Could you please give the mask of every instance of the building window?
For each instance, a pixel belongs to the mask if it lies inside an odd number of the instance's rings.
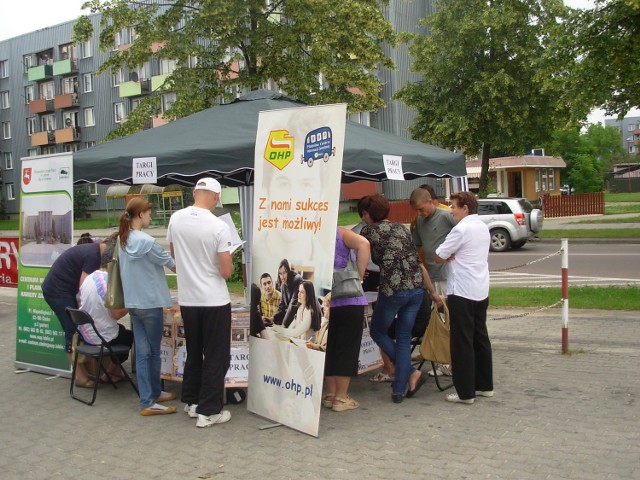
[[[53,48],[49,49],[47,49],[47,50],[36,53],[37,64],[38,66],[45,65],[52,65],[53,63]]]
[[[125,117],[124,110],[124,103],[122,102],[116,102],[118,103],[114,103],[114,119],[115,123],[122,123]]]
[[[129,28],[128,29],[128,33],[129,43],[133,43],[138,37],[135,27],[131,27]]]
[[[11,127],[10,122],[2,122],[2,138],[5,139],[10,139],[11,137]]]
[[[161,58],[159,67],[161,76],[162,75],[166,74],[170,74],[175,70],[177,63],[176,65],[176,60],[172,59],[162,59]]]
[[[541,179],[541,173],[540,169],[535,169],[535,191],[538,192],[540,191]]]
[[[118,49],[122,44],[122,35],[121,31],[119,31],[114,34],[114,46],[113,51],[118,50]]]
[[[10,102],[9,91],[3,91],[1,92],[0,93],[0,101],[1,107],[2,109],[6,109],[10,108]]]
[[[47,146],[41,148],[41,155],[51,155],[56,154],[56,147],[54,146]]]
[[[5,170],[12,170],[13,168],[12,157],[12,153],[10,152],[4,152],[3,154],[4,166]]]
[[[95,146],[96,144],[96,142],[94,141],[89,141],[84,143],[84,148],[91,148]]]
[[[629,132],[633,132],[635,129],[635,125],[631,123],[627,125],[627,131]]]
[[[40,97],[42,99],[51,100],[54,98],[55,94],[55,88],[54,83],[55,82],[52,81],[48,82],[44,82],[39,85]]]
[[[8,60],[3,60],[1,61],[0,62],[0,78],[6,78],[10,75],[9,74]]]
[[[120,67],[112,76],[112,86],[115,87],[119,86],[120,84],[121,83],[125,81],[124,73],[124,69]]]
[[[547,169],[544,168],[542,169],[541,170],[542,176],[541,189],[544,193],[545,192],[548,190],[547,187]]]
[[[548,168],[548,182],[549,190],[551,191],[555,190],[555,180],[554,169],[550,168],[549,170]]]
[[[87,58],[92,56],[92,48],[90,40],[85,42],[81,43],[80,47],[81,53],[82,58]]]
[[[98,184],[96,183],[93,183],[89,184],[89,191],[90,195],[95,196],[96,196],[99,194],[98,189]]]
[[[30,157],[34,157],[38,155],[38,149],[36,148],[32,148],[27,150],[27,156]]]
[[[635,145],[630,144],[628,147],[628,152],[631,154],[636,153],[636,149]]]
[[[93,91],[92,84],[92,74],[90,73],[85,73],[87,74],[83,74],[83,89],[84,93],[92,92]]]
[[[94,107],[84,108],[84,126],[86,127],[90,127],[95,126]]]
[[[35,86],[33,85],[27,85],[24,90],[25,94],[25,103],[28,105],[31,101],[35,99]]]
[[[163,113],[169,109],[170,109],[172,105],[176,100],[176,95],[175,91],[170,93],[162,94],[161,101],[161,110]]]
[[[187,64],[189,68],[194,68],[197,66],[198,62],[198,57],[194,55],[189,55],[187,60]]]
[[[41,118],[41,131],[52,132],[56,129],[56,121],[55,114],[52,114],[48,115],[43,115]]]
[[[67,143],[63,144],[63,152],[67,153],[76,152],[78,151],[78,144],[76,143]]]
[[[15,195],[14,184],[12,183],[8,183],[6,184],[7,192],[7,199],[10,200],[15,200]]]
[[[74,47],[75,46],[71,43],[67,44],[64,44],[59,46],[59,55],[61,60],[75,60]]]
[[[69,128],[78,126],[78,112],[76,111],[73,111],[69,112],[63,112],[63,118],[64,128]]]
[[[30,54],[23,56],[23,72],[28,74],[28,70],[33,66],[33,56]]]
[[[33,134],[37,132],[37,118],[35,117],[31,117],[26,119],[27,123],[27,132],[28,136],[32,136]]]
[[[62,94],[78,94],[78,81],[77,77],[66,77],[62,79]]]

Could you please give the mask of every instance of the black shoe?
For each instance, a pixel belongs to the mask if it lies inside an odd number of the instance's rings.
[[[402,403],[403,399],[403,395],[399,394],[392,394],[392,401],[397,404]]]
[[[422,372],[421,374],[418,380],[417,380],[415,388],[413,390],[409,389],[406,394],[406,398],[410,398],[416,394],[419,389],[423,386],[426,381],[426,376]]]

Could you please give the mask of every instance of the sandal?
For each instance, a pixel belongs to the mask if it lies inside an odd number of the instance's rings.
[[[358,402],[351,398],[352,397],[347,396],[346,398],[335,397],[334,402],[332,406],[333,411],[339,412],[356,409],[360,406]]]
[[[79,387],[86,388],[94,388],[96,384],[95,381],[91,380],[92,379],[88,379],[84,381],[80,381],[76,380],[74,384]]]
[[[375,375],[368,380],[374,383],[393,382],[395,377],[384,372],[380,372]]]
[[[331,393],[327,393],[322,399],[322,403],[323,407],[328,408],[332,408],[333,406],[333,402],[335,398],[335,394]]]

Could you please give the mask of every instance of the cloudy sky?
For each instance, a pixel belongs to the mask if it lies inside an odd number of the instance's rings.
[[[81,7],[86,0],[14,0],[3,0],[1,9],[2,17],[2,27],[0,31],[0,40],[15,37],[29,32],[74,19],[88,11],[82,12]],[[565,4],[575,8],[589,8],[593,6],[593,0],[565,0]],[[595,110],[588,120],[593,123],[602,121],[604,117],[603,112]]]

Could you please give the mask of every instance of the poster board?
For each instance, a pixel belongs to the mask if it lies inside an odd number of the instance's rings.
[[[47,156],[21,158],[20,235],[20,260],[18,266],[18,282],[16,348],[16,367],[51,374],[56,374],[69,377],[71,372],[69,361],[64,349],[65,340],[62,328],[57,318],[44,299],[41,286],[51,266],[60,254],[72,246],[73,232],[73,163],[71,154],[59,154]]]

